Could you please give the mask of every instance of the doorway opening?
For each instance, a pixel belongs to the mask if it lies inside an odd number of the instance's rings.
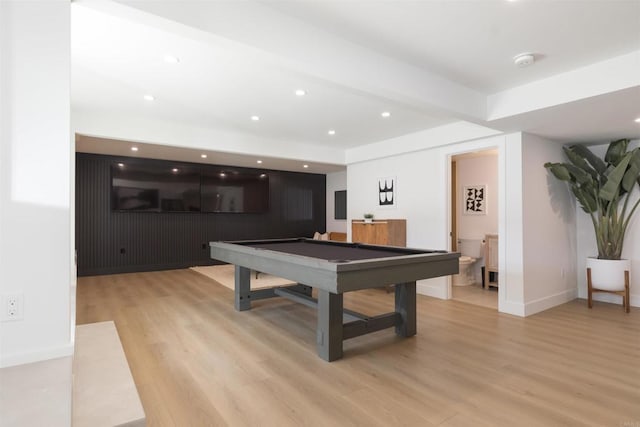
[[[452,299],[498,310],[499,279],[498,274],[498,229],[499,224],[498,169],[498,149],[485,149],[477,151],[450,155],[450,178],[451,204],[450,209],[451,237],[450,246],[452,250],[461,253],[459,274],[454,276],[451,281],[450,295]]]

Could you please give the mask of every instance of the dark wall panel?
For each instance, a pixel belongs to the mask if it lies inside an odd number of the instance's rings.
[[[341,219],[347,219],[347,190],[334,191],[334,219],[338,220]]]
[[[270,212],[258,214],[186,212],[182,213],[130,212],[112,211],[110,205],[110,165],[131,158],[76,153],[76,247],[78,255],[78,276],[157,270],[212,264],[209,254],[208,241],[312,236],[315,231],[324,232],[326,221],[326,182],[325,175],[276,171],[268,171],[270,186]],[[203,169],[214,166],[138,159],[144,161],[179,166],[196,166]]]

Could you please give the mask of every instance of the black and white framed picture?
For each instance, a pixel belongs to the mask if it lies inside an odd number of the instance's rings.
[[[381,207],[396,207],[397,186],[396,177],[384,177],[378,179],[378,205]]]
[[[462,211],[467,215],[487,215],[487,202],[486,185],[471,185],[469,186],[464,186],[463,193],[464,210]]]

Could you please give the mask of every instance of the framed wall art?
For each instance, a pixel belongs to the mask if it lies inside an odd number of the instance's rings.
[[[487,215],[487,200],[486,185],[470,185],[463,187],[463,204],[464,208],[463,213],[467,215]]]
[[[396,177],[384,177],[378,179],[378,206],[383,207],[396,207],[397,191],[397,182]]]

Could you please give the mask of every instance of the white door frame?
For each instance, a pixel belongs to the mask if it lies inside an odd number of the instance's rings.
[[[445,165],[446,185],[446,209],[447,227],[445,231],[447,242],[447,249],[451,252],[451,238],[450,234],[452,229],[451,194],[452,194],[451,169],[452,156],[474,152],[498,149],[498,232],[500,242],[505,242],[506,234],[506,230],[504,225],[505,209],[504,211],[506,190],[504,161],[505,155],[505,136],[499,136],[443,147]],[[499,245],[499,262],[500,268],[499,277],[502,282],[498,289],[498,295],[499,301],[504,298],[505,280],[507,275],[502,270],[505,265],[505,253],[503,249],[504,245]],[[447,276],[447,282],[446,299],[452,299],[452,276]]]

